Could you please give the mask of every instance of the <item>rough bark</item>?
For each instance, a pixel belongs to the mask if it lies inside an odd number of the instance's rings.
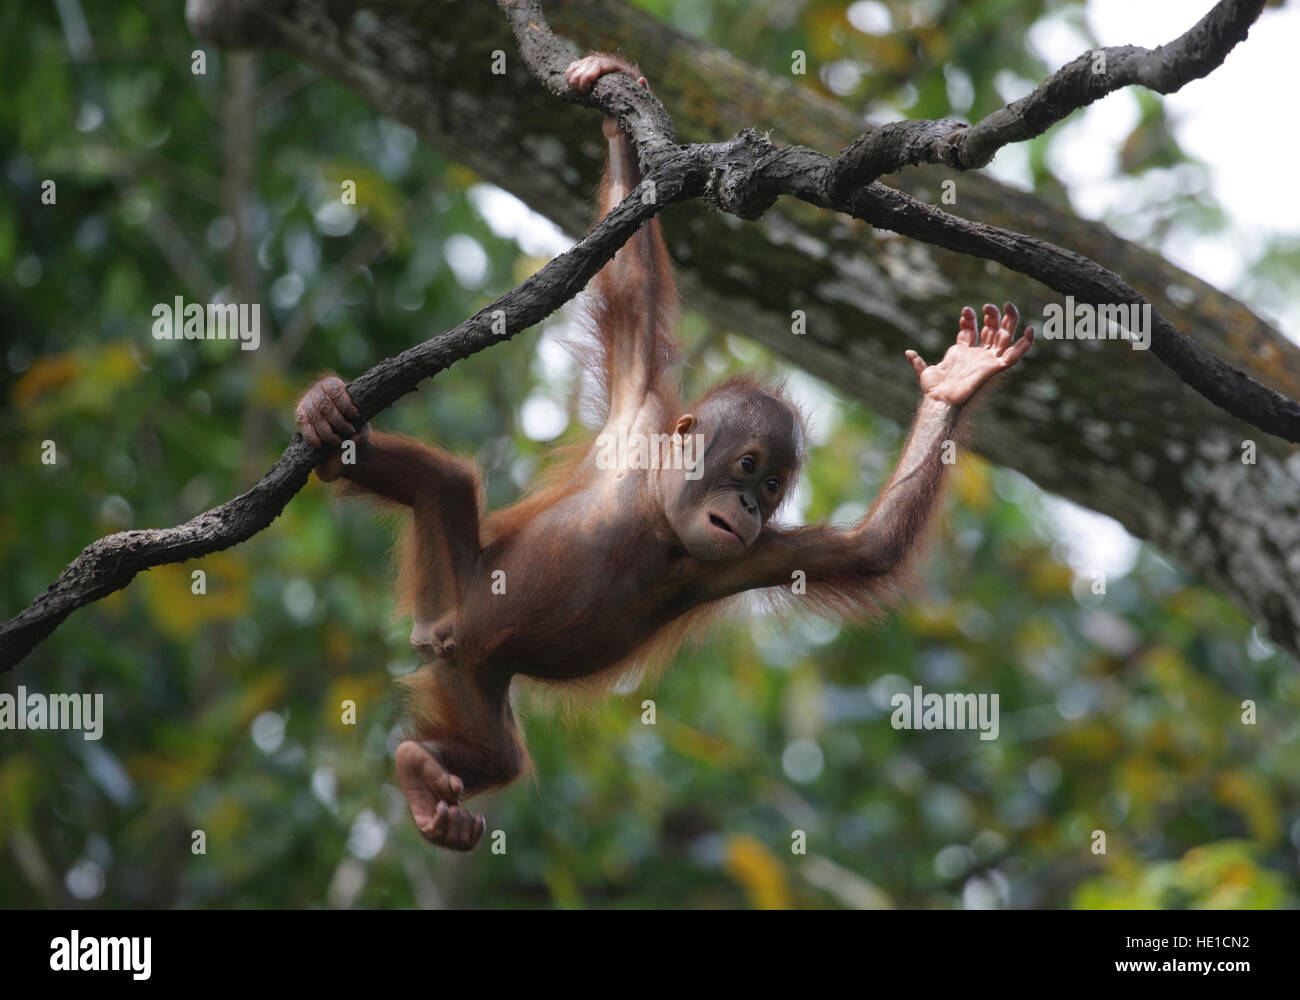
[[[864,135],[845,151],[831,180],[831,191],[843,195],[847,186],[861,186],[905,166],[925,163],[944,164],[962,170],[986,166],[1002,146],[1035,137],[1081,108],[1123,87],[1139,84],[1164,95],[1215,70],[1229,51],[1242,41],[1268,0],[1230,0],[1216,4],[1200,21],[1173,42],[1153,49],[1129,45],[1108,47],[1081,54],[1028,95],[970,125],[955,120],[892,122]]]

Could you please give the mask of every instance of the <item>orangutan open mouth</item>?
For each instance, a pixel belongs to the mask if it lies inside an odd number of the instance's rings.
[[[716,514],[710,513],[709,518],[712,525],[727,532],[743,542],[738,533],[724,520]]]

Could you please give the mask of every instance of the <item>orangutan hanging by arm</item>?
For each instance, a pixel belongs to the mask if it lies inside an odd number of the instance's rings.
[[[591,367],[607,393],[607,422],[585,452],[560,463],[536,490],[512,507],[483,516],[479,475],[471,464],[412,440],[363,428],[341,380],[331,375],[310,388],[298,406],[297,422],[306,440],[332,446],[355,441],[351,465],[333,453],[317,472],[411,510],[398,596],[413,616],[412,642],[422,663],[403,680],[409,736],[396,750],[396,771],[420,834],[439,846],[468,851],[482,837],[486,820],[463,805],[464,798],[511,782],[529,764],[510,703],[511,679],[520,675],[558,684],[598,685],[654,653],[667,654],[685,626],[717,601],[750,589],[785,587],[802,571],[813,607],[854,616],[884,594],[917,549],[940,496],[946,443],[954,440],[964,406],[991,377],[1013,366],[1030,349],[1032,329],[1017,340],[1015,307],[984,306],[982,330],[972,308],[962,310],[954,343],[933,367],[908,351],[923,397],[898,465],[863,521],[852,528],[780,528],[771,521],[792,488],[802,458],[804,434],[799,413],[781,394],[745,377],[729,379],[686,408],[674,380],[676,291],[657,219],[641,228],[594,280],[588,317],[600,349]],[[642,181],[634,149],[612,120],[603,125],[610,152],[598,208],[603,216]],[[569,86],[584,93],[604,74],[617,71],[645,83],[636,69],[610,55],[592,55],[568,67]],[[646,440],[656,462],[603,461],[603,444],[612,440]],[[688,436],[700,449],[682,449]]]

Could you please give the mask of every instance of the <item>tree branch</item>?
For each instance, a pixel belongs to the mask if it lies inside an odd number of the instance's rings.
[[[584,238],[511,292],[452,330],[376,365],[347,387],[365,421],[449,365],[538,322],[575,296],[641,225],[669,204],[707,195],[723,210],[748,219],[758,218],[783,193],[917,239],[1004,264],[1084,303],[1148,305],[1147,301],[1121,278],[1087,258],[1038,239],[955,217],[877,182],[857,187],[843,179],[862,167],[859,142],[834,159],[800,146],[777,148],[749,128],[725,142],[676,146],[671,118],[653,95],[617,74],[602,78],[585,98],[572,94],[563,83],[563,72],[578,50],[549,31],[536,0],[497,0],[510,22],[530,71],[556,96],[596,107],[617,119],[634,141],[647,178]],[[296,434],[270,471],[247,492],[174,528],[120,532],[90,544],[31,606],[0,627],[0,670],[12,667],[74,610],[127,585],[139,571],[164,563],[184,561],[235,545],[269,525],[303,484],[321,455]],[[1214,357],[1153,310],[1152,352],[1209,401],[1257,427],[1291,441],[1300,441],[1300,406]],[[1243,35],[1263,3],[1225,0],[1175,44],[1149,52],[1136,49],[1124,72],[1171,89],[1212,69],[1222,58],[1224,37]],[[504,335],[493,334],[493,316],[504,317]],[[990,128],[993,136],[1014,142],[1015,133]],[[190,9],[211,9],[211,0],[190,0]],[[254,25],[263,14],[237,4]],[[1048,120],[1035,110],[1032,122]]]
[[[827,180],[827,194],[838,200],[849,196],[852,190],[909,165],[940,164],[962,171],[986,166],[1002,146],[1034,138],[1078,110],[1119,89],[1138,84],[1165,95],[1174,92],[1192,80],[1202,78],[1218,67],[1235,46],[1243,41],[1268,0],[1222,0],[1195,25],[1171,43],[1152,49],[1135,46],[1114,46],[1086,52],[1056,72],[1030,94],[971,125],[951,120],[907,121],[887,124],[860,137],[840,154]]]
[[[1151,352],[1189,386],[1218,407],[1264,431],[1300,443],[1300,404],[1231,366],[1182,333],[1122,278],[1086,257],[1037,238],[962,219],[877,182],[860,187],[844,181],[855,172],[864,136],[833,159],[804,147],[777,148],[747,129],[735,137],[746,141],[727,147],[727,159],[715,158],[710,192],[720,208],[746,219],[758,218],[782,194],[846,213],[871,224],[929,243],[1003,264],[1079,301],[1097,306],[1121,304],[1152,307]],[[1263,7],[1263,0],[1223,0],[1199,23],[1170,45],[1148,50],[1130,46],[1104,51],[1122,53],[1114,78],[1144,83],[1166,92],[1211,71],[1243,37]],[[652,165],[668,154],[663,136],[673,130],[662,124],[663,108],[657,98],[619,73],[598,80],[585,101],[617,119],[633,139],[644,164]],[[575,50],[551,35],[537,0],[497,0],[508,17],[530,71],[553,92]],[[1039,132],[1075,109],[1063,98],[1087,94],[1079,85],[1079,59],[1011,109],[1031,109],[1030,119]],[[910,123],[923,132],[937,123]],[[678,147],[678,152],[691,152],[698,147]],[[580,99],[565,88],[566,99]]]
[[[706,180],[698,165],[714,147],[702,146],[697,157],[681,156],[647,179],[590,232],[587,237],[510,292],[453,329],[378,364],[350,383],[347,390],[366,422],[424,381],[456,362],[536,324],[578,294],[607,261],[650,218],[667,205],[700,195]],[[126,586],[139,572],[166,563],[181,562],[231,547],[267,527],[302,487],[323,453],[295,434],[280,457],[256,485],[237,497],[172,528],[118,532],[90,543],[33,604],[0,627],[0,671],[12,668],[75,610]],[[642,189],[652,182],[658,200],[642,201]],[[504,332],[499,336],[493,330],[495,316],[504,320]]]

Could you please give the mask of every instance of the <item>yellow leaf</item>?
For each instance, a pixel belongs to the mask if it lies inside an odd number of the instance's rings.
[[[290,381],[280,369],[264,369],[258,372],[250,393],[250,398],[260,404],[273,408],[281,408],[288,409],[296,400],[303,386]]]
[[[904,614],[908,628],[934,638],[953,637],[958,634],[958,629],[955,609],[951,602],[941,602],[934,600],[920,600],[913,604]]]
[[[1233,807],[1243,815],[1254,839],[1269,844],[1274,844],[1280,839],[1282,823],[1275,804],[1268,790],[1254,777],[1244,772],[1236,771],[1221,775],[1215,785],[1215,795],[1221,801]]]
[[[207,832],[209,843],[231,843],[239,836],[248,819],[248,810],[233,796],[222,796],[206,808],[196,814],[197,826]]]
[[[15,384],[12,390],[12,399],[16,408],[23,409],[28,408],[44,394],[74,381],[81,373],[83,362],[73,354],[63,354],[47,357],[37,358]]]
[[[345,724],[343,720],[343,701],[348,700],[355,702],[358,726],[363,712],[367,707],[373,707],[379,702],[387,686],[387,680],[380,674],[353,675],[336,678],[330,682],[324,701],[324,709],[330,724],[341,731],[356,731],[357,726]]]
[[[125,342],[117,342],[106,345],[88,360],[88,375],[110,388],[120,388],[134,383],[142,373],[140,361],[134,348]]]
[[[324,172],[331,191],[336,197],[344,180],[356,181],[357,195],[357,208],[363,212],[368,225],[392,239],[404,239],[408,232],[408,206],[405,198],[383,175],[365,164],[355,161],[337,161],[326,164]]]
[[[993,496],[990,467],[988,463],[968,453],[963,453],[955,466],[953,484],[959,503],[964,507],[979,511],[987,509]]]
[[[444,175],[443,182],[453,189],[464,190],[476,184],[483,183],[480,175],[465,166],[456,164],[449,167]]]
[[[755,838],[747,835],[736,835],[728,838],[726,843],[724,865],[725,870],[745,891],[751,906],[755,909],[788,909],[791,905],[791,897],[784,871],[776,856],[763,844]]]
[[[1031,567],[1027,583],[1032,595],[1042,597],[1057,597],[1070,593],[1074,579],[1074,573],[1067,567],[1048,560],[1040,560]]]
[[[544,865],[540,874],[557,908],[564,909],[577,909],[582,907],[582,898],[578,882],[570,870],[556,863]]]
[[[244,559],[232,550],[209,555],[189,563],[158,566],[142,576],[142,584],[148,609],[158,630],[167,636],[182,640],[190,638],[199,630],[213,622],[233,620],[245,613],[248,605],[251,572]],[[201,569],[206,575],[206,593],[194,594],[192,573]]]
[[[740,762],[739,756],[729,743],[680,722],[672,721],[661,726],[665,740],[674,751],[716,767],[736,766]]]

